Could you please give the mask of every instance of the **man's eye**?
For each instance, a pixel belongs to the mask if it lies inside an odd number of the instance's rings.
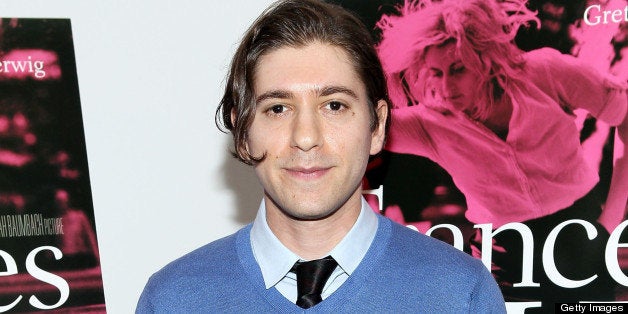
[[[285,106],[281,105],[274,105],[269,108],[269,111],[275,114],[280,114],[284,112],[285,110]]]
[[[332,101],[327,104],[328,109],[332,110],[333,111],[338,111],[343,109],[344,107],[345,106],[341,103],[336,101]]]

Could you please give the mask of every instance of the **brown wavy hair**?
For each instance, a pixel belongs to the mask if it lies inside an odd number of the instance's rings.
[[[226,81],[224,95],[217,109],[215,117],[217,126],[224,131],[229,131],[233,134],[234,148],[233,155],[245,163],[253,165],[263,160],[264,156],[253,156],[248,152],[246,144],[249,129],[253,121],[256,109],[253,86],[256,67],[260,57],[283,47],[299,48],[314,43],[322,43],[332,45],[345,51],[366,88],[370,108],[371,128],[374,132],[379,123],[376,107],[379,100],[384,100],[389,103],[386,87],[386,82],[382,67],[374,47],[374,43],[369,32],[359,19],[341,7],[315,0],[289,0],[276,2],[263,12],[246,32],[232,60]],[[230,119],[233,111],[235,119]],[[386,128],[390,124],[386,120]]]

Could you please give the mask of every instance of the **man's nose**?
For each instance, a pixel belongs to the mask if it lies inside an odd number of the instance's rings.
[[[292,122],[291,146],[299,149],[303,151],[308,151],[314,148],[321,146],[323,138],[320,118],[317,114],[315,110],[302,110],[297,113],[296,117]]]

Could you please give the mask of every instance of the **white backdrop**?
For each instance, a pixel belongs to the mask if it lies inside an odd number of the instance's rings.
[[[229,1],[155,1],[1,0],[0,17],[50,17],[71,18],[72,25],[89,164],[107,308],[109,313],[132,313],[147,278],[168,262],[208,242],[231,233],[252,219],[261,197],[261,191],[251,169],[231,158],[228,151],[230,137],[218,131],[214,124],[214,112],[221,96],[225,75],[231,55],[245,29],[271,1],[267,0]]]

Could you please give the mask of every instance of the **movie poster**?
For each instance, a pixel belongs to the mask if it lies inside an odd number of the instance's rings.
[[[566,288],[557,293],[576,291],[593,299],[607,301],[628,301],[628,253],[621,243],[628,242],[628,233],[622,231],[627,225],[623,222],[597,250],[604,265],[591,264],[591,268],[574,272],[554,262],[553,254],[562,249],[576,251],[574,260],[586,255],[588,247],[562,248],[560,243],[570,242],[570,237],[585,237],[594,238],[601,232],[586,223],[571,220],[569,225],[555,225],[554,232],[541,239],[532,239],[525,226],[512,226],[520,229],[501,232],[501,237],[519,243],[516,250],[501,251],[499,246],[495,247],[491,237],[481,235],[496,231],[488,224],[473,224],[467,218],[467,200],[448,172],[429,159],[411,154],[403,154],[386,151],[370,162],[365,179],[365,187],[380,199],[366,195],[370,203],[391,219],[446,242],[481,259],[493,273],[504,292],[522,290],[538,284],[539,270],[557,285]],[[574,56],[590,67],[615,76],[617,80],[625,82],[628,78],[628,16],[628,3],[624,0],[597,1],[589,0],[559,1],[555,0],[529,0],[527,7],[538,14],[539,23],[519,30],[514,42],[522,51],[531,51],[546,47]],[[569,113],[577,126],[584,155],[589,166],[598,170],[599,181],[589,194],[603,207],[608,193],[613,167],[613,151],[615,128],[581,110]],[[398,7],[403,1],[390,0],[368,1],[337,0],[328,2],[336,3],[356,13],[372,31],[377,42],[381,41],[381,32],[376,26],[382,15],[398,14]],[[555,305],[540,298],[506,298],[509,312],[533,312],[537,310],[553,312]],[[503,255],[520,263],[521,273],[515,276],[514,285],[501,283],[502,270],[492,263]],[[609,297],[598,297],[599,286],[613,290]],[[532,250],[543,252],[543,262],[532,259]],[[487,186],[485,194],[498,193],[502,187]],[[595,269],[606,269],[610,275],[605,277],[609,281],[601,281],[604,275],[595,273]],[[464,147],[464,141],[449,144]],[[542,267],[533,267],[532,263],[543,263]],[[561,235],[564,242],[555,242]],[[393,118],[392,128],[397,127]],[[591,301],[584,298],[575,301]],[[475,241],[474,249],[469,245]],[[584,90],[590,86],[580,86]]]
[[[38,312],[61,313],[106,313],[93,209],[71,27],[69,19],[0,18],[0,313]]]

